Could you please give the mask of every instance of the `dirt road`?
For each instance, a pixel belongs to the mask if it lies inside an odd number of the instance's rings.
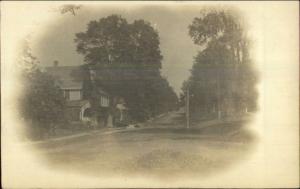
[[[81,174],[88,174],[96,176],[103,175],[109,176],[124,175],[144,175],[157,177],[166,179],[189,174],[207,176],[226,170],[248,156],[255,143],[254,137],[250,132],[246,130],[242,121],[217,123],[204,126],[200,123],[187,130],[183,124],[181,114],[176,112],[172,112],[148,123],[145,127],[134,129],[124,129],[116,132],[104,133],[99,132],[69,140],[64,140],[49,142],[38,146],[36,153],[49,163],[50,168],[68,171],[77,172]]]

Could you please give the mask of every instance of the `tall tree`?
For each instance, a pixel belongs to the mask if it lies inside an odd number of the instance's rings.
[[[24,82],[25,89],[20,99],[20,111],[21,115],[28,124],[26,124],[27,128],[25,130],[30,138],[40,138],[54,130],[55,125],[56,125],[64,121],[64,116],[65,100],[62,93],[58,87],[55,83],[55,79],[49,75],[41,71],[38,67],[38,62],[36,57],[32,55],[31,48],[27,45],[25,45],[23,53],[21,60],[22,76],[22,82]]]
[[[112,15],[105,18],[102,18],[98,21],[92,21],[88,24],[88,28],[86,32],[78,33],[76,35],[75,41],[77,44],[77,51],[85,56],[85,61],[90,64],[102,64],[125,63],[129,63],[132,61],[130,55],[127,53],[130,46],[130,39],[129,30],[130,32],[129,26],[126,20],[120,16],[116,15]]]
[[[143,120],[150,116],[155,115],[162,112],[162,109],[166,112],[168,108],[161,108],[164,106],[172,106],[168,104],[171,98],[174,105],[177,103],[177,96],[164,78],[162,78],[160,73],[162,56],[159,46],[160,43],[158,34],[148,21],[142,20],[136,20],[132,23],[128,23],[125,19],[118,15],[113,15],[100,19],[97,21],[92,21],[88,24],[88,28],[86,32],[76,34],[75,42],[77,43],[77,51],[85,56],[85,61],[90,68],[95,70],[96,76],[95,86],[103,87],[110,92],[111,96],[120,96],[124,98],[130,110],[131,117],[136,120]],[[165,96],[172,95],[169,99]]]
[[[161,64],[162,56],[159,47],[160,41],[159,43],[159,38],[158,34],[150,24],[150,23],[143,20],[136,20],[130,25],[131,31],[130,35],[133,44],[133,48],[130,50],[133,50],[133,59],[136,65],[137,64],[141,65],[144,67],[161,68]]]
[[[200,16],[194,19],[192,23],[189,27],[189,33],[195,44],[199,45],[202,49],[195,58],[194,63],[189,80],[192,93],[194,94],[193,103],[194,109],[199,109],[200,106],[206,112],[218,110],[225,113],[247,111],[250,109],[256,109],[256,104],[257,94],[255,89],[255,85],[257,81],[257,75],[249,54],[250,41],[245,30],[245,27],[240,16],[233,10],[210,9],[212,10],[202,10]]]

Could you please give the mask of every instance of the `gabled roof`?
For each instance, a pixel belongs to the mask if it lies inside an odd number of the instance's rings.
[[[77,74],[80,70],[80,67],[78,66],[51,66],[53,67],[48,67],[45,69],[47,73],[48,73],[58,80],[58,84],[60,88],[65,89],[82,89],[83,83],[83,81],[79,78],[77,77],[76,79],[76,72]]]
[[[53,67],[49,67],[45,68],[45,71],[51,75],[56,79],[58,80],[57,83],[61,89],[83,89],[83,76],[82,78],[83,71],[81,66],[51,66]],[[109,94],[103,89],[104,88],[98,86],[97,90],[100,94],[107,95]]]

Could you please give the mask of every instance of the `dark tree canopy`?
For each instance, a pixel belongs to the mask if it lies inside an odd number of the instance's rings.
[[[226,49],[231,51],[233,57],[235,57],[237,62],[239,63],[246,60],[248,57],[249,39],[247,38],[247,34],[245,30],[245,25],[241,17],[236,11],[231,9],[227,10],[213,10],[207,11],[202,11],[200,17],[196,17],[193,21],[189,28],[189,33],[195,44],[202,46],[208,47],[210,46],[221,45],[223,49]]]
[[[159,47],[160,43],[158,34],[148,21],[142,20],[136,20],[129,24],[125,19],[118,15],[112,15],[89,23],[86,31],[81,33],[76,34],[75,42],[77,43],[77,51],[84,55],[87,67],[84,69],[91,69],[95,71],[96,75],[96,80],[94,84],[89,86],[90,89],[104,87],[110,94],[112,99],[119,96],[124,98],[130,110],[131,117],[136,120],[144,120],[150,117],[175,108],[177,104],[177,97],[174,91],[166,79],[162,77],[160,73],[162,57],[161,52]],[[97,98],[90,92],[89,98]]]
[[[143,20],[137,20],[130,24],[123,18],[118,15],[113,15],[99,19],[99,21],[91,21],[88,25],[87,31],[76,34],[75,42],[77,43],[77,51],[85,56],[85,60],[88,64],[111,65],[120,65],[143,66],[152,66],[157,68],[161,68],[161,61],[162,57],[159,48],[159,38],[158,34],[149,23]]]
[[[231,10],[212,9],[210,10],[202,10],[200,16],[195,18],[189,28],[189,33],[195,44],[202,48],[194,59],[194,64],[192,69],[190,78],[185,83],[182,90],[185,90],[188,82],[193,97],[191,99],[192,103],[191,108],[195,110],[209,112],[218,110],[225,113],[242,112],[256,109],[256,105],[257,93],[255,88],[258,79],[256,72],[249,54],[250,42],[246,33],[244,25],[240,16],[235,11]]]
[[[115,62],[128,62],[130,61],[124,51],[128,46],[129,42],[129,28],[126,20],[116,15],[114,15],[98,21],[92,21],[88,24],[88,28],[86,32],[82,33],[77,33],[75,41],[77,44],[77,51],[85,56],[85,62],[92,64],[109,64]]]
[[[158,34],[150,24],[150,23],[143,20],[135,20],[131,26],[131,37],[133,44],[133,59],[136,65],[141,64],[139,65],[154,67],[161,68],[161,62],[162,58],[161,53],[159,47],[159,38]]]
[[[26,90],[22,99],[22,114],[24,118],[29,119],[43,125],[43,126],[47,127],[48,124],[57,123],[63,119],[64,99],[63,95],[59,88],[55,84],[55,79],[45,73],[38,70],[33,73],[24,77],[27,83],[26,86]]]
[[[29,135],[28,136],[32,138],[38,138],[45,134],[49,133],[53,126],[61,123],[65,121],[64,116],[65,104],[65,100],[61,91],[55,83],[55,78],[41,71],[38,67],[36,57],[32,55],[29,46],[25,46],[21,61],[22,69],[22,81],[25,87],[24,92],[20,99],[20,113],[26,122],[28,122],[26,130]]]

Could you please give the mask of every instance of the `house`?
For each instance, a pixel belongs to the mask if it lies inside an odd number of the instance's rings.
[[[80,66],[58,66],[58,62],[55,61],[53,66],[47,67],[45,71],[57,79],[57,84],[61,89],[66,100],[66,112],[67,119],[71,122],[93,122],[94,124],[98,124],[98,119],[99,115],[95,115],[91,108],[93,104],[89,100],[84,98],[84,82],[80,74],[82,70]],[[99,96],[99,103],[100,107],[104,109],[108,109],[109,105],[109,95],[105,90],[98,87],[97,89],[97,93]],[[92,77],[92,74],[89,75]]]
[[[110,119],[112,119],[111,124],[108,124],[116,127],[121,126],[125,126],[129,124],[132,120],[130,105],[128,101],[126,100],[130,99],[134,92],[135,91],[130,89],[135,89],[139,85],[145,85],[141,80],[140,75],[146,75],[151,79],[155,78],[152,72],[144,69],[135,69],[124,67],[117,67],[101,65],[101,66],[94,65],[90,67],[91,72],[92,72],[91,76],[97,81],[101,83],[105,88],[109,90],[110,94],[111,103],[110,104]]]

